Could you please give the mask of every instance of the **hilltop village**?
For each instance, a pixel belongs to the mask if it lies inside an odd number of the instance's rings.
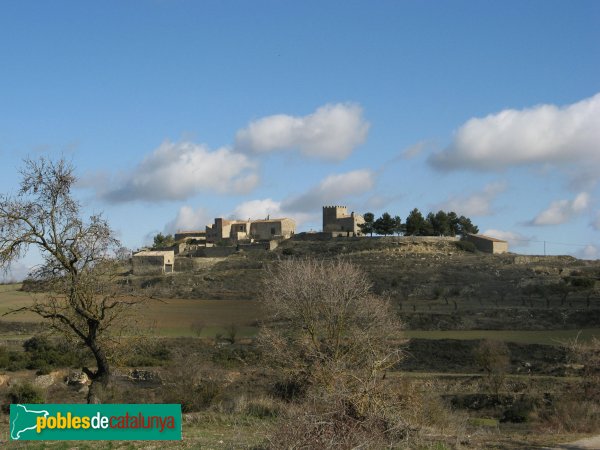
[[[296,222],[290,218],[267,218],[260,220],[230,220],[222,218],[215,218],[214,223],[206,226],[205,230],[180,231],[174,234],[174,244],[169,246],[142,250],[132,256],[133,275],[167,274],[177,271],[193,270],[195,266],[202,265],[201,258],[222,258],[238,252],[259,251],[271,251],[278,247],[279,243],[288,239],[325,239],[359,237],[365,237],[362,227],[365,223],[365,217],[354,212],[348,213],[347,206],[322,206],[322,231],[296,233]],[[462,238],[473,243],[479,251],[495,254],[506,253],[508,249],[508,242],[482,235],[465,234]]]

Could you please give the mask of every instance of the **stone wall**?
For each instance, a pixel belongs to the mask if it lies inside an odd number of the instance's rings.
[[[132,261],[133,275],[162,275],[164,272],[164,257],[160,256],[133,256]]]
[[[224,260],[226,258],[216,258],[204,257],[200,258],[196,257],[175,257],[175,272],[190,272],[197,271],[208,268]]]
[[[222,258],[226,257],[236,252],[236,247],[228,246],[216,246],[214,247],[209,247],[199,248],[194,252],[192,256],[197,257]]]

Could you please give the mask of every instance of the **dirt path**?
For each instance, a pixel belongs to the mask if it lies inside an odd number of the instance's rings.
[[[582,439],[577,441],[563,444],[556,448],[556,450],[569,450],[592,449],[596,449],[596,450],[600,449],[600,434],[599,436],[595,436],[591,438]]]

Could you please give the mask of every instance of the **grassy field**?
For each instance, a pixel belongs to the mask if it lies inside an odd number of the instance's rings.
[[[192,325],[202,325],[201,336],[213,336],[234,325],[238,331],[240,338],[254,335],[257,331],[256,323],[262,316],[261,304],[255,301],[241,300],[166,299],[165,299],[163,300],[150,300],[136,310],[134,314],[142,330],[148,330],[157,335],[171,337],[196,335],[196,331],[192,329]],[[9,311],[30,304],[34,299],[33,295],[40,295],[20,291],[20,284],[0,285],[0,316]],[[40,321],[39,317],[27,312],[0,317],[1,321],[25,322],[30,323]]]
[[[6,317],[2,317],[3,314],[26,305],[31,304],[36,295],[40,295],[21,291],[21,283],[17,284],[0,285],[0,320],[7,320],[23,322],[39,322],[39,317],[33,314],[27,313],[20,313],[17,315]]]
[[[159,336],[171,337],[196,335],[193,325],[201,325],[201,337],[212,337],[234,325],[239,337],[249,337],[258,333],[257,321],[264,316],[260,302],[248,300],[163,299],[149,301],[137,310],[135,314],[142,330],[148,330]],[[518,330],[462,330],[434,331],[408,330],[403,333],[408,338],[431,339],[456,339],[461,340],[488,339],[528,344],[558,345],[579,335],[580,339],[589,340],[594,336],[600,338],[600,328],[587,328],[579,330],[546,330],[542,331]],[[8,311],[31,303],[35,294],[20,291],[20,284],[0,285],[0,315]],[[21,313],[0,319],[4,321],[31,322],[39,322],[39,317],[29,313]]]
[[[600,338],[600,328],[590,328],[592,329],[572,330],[546,330],[542,331],[518,330],[465,330],[431,331],[409,330],[403,332],[407,338],[430,339],[454,339],[463,340],[486,339],[527,344],[559,345],[569,340],[573,339],[579,335],[579,339],[587,341],[595,337]]]

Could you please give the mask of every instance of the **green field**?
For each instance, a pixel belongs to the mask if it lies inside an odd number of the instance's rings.
[[[0,320],[16,321],[21,322],[39,322],[40,320],[38,316],[30,313],[19,313],[18,315],[2,316],[12,310],[31,304],[35,297],[40,295],[21,291],[21,284],[16,284],[0,285]]]

